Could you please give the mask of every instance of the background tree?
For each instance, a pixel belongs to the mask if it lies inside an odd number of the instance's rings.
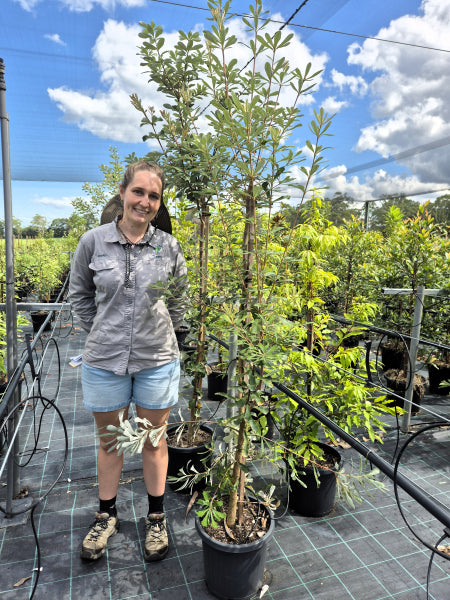
[[[43,237],[45,235],[47,228],[47,218],[41,215],[37,214],[36,213],[31,220],[30,225],[31,227],[36,229],[39,235]]]
[[[384,230],[387,217],[388,217],[391,207],[397,207],[401,212],[404,219],[414,218],[419,208],[420,204],[418,201],[407,198],[404,194],[401,194],[396,197],[387,197],[381,201],[380,206],[373,206],[369,214],[369,228],[376,230]]]
[[[427,207],[429,214],[434,218],[435,222],[443,225],[450,226],[450,194],[446,194],[441,196],[440,196],[434,201],[429,203]]]
[[[346,221],[351,221],[353,216],[357,219],[361,218],[363,211],[361,208],[355,207],[355,201],[351,196],[338,192],[331,198],[325,197],[321,204],[321,216],[335,225],[340,226]],[[312,207],[312,203],[311,199],[307,199],[303,203],[300,211],[298,204],[295,206],[285,202],[281,203],[278,213],[292,227],[296,225],[305,223],[308,219],[308,215]]]
[[[325,197],[324,201],[322,204],[322,216],[333,223],[335,225],[339,226],[343,225],[345,221],[350,222],[354,216],[357,220],[361,218],[363,211],[360,205],[356,207],[354,198],[346,193],[336,192],[332,198]]]
[[[126,164],[133,161],[137,157],[131,156],[124,162],[120,157],[116,147],[109,147],[110,159],[109,164],[99,166],[99,169],[103,175],[103,179],[97,183],[91,183],[87,182],[82,185],[82,189],[89,197],[78,197],[72,201],[72,205],[76,214],[84,219],[87,229],[99,224],[101,213],[105,205],[112,197],[118,193],[120,183],[121,183]]]
[[[13,217],[12,221],[13,225],[13,235],[17,236],[21,235],[22,229],[22,223],[20,219]]]
[[[69,228],[69,218],[57,218],[52,221],[48,229],[48,231],[53,233],[53,237],[57,238],[61,238],[68,234]]]
[[[30,237],[35,238],[40,236],[40,231],[38,227],[31,225],[25,227],[21,229],[21,231],[20,235],[24,237]]]

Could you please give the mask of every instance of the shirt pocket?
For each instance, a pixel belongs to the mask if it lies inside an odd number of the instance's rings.
[[[124,275],[124,271],[118,259],[109,257],[101,258],[95,257],[89,265],[89,268],[94,271],[94,282],[96,289],[96,299],[97,305],[110,299],[116,292],[119,286],[123,283]]]
[[[144,257],[141,263],[137,275],[137,287],[145,289],[149,292],[150,296],[154,296],[154,291],[152,291],[152,285],[160,281],[167,281],[172,269],[171,259],[167,257],[160,257],[151,255]]]

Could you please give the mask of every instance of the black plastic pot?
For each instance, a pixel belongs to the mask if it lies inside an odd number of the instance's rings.
[[[400,347],[400,348],[390,345],[380,344],[381,361],[383,366],[383,371],[387,371],[391,369],[402,369],[403,367],[405,350]]]
[[[334,448],[322,443],[315,444],[323,449],[327,454],[332,454],[334,463],[338,465],[338,469],[324,469],[316,466],[320,485],[317,485],[313,466],[310,465],[304,466],[300,463],[297,468],[298,472],[304,472],[304,475],[299,475],[299,479],[307,486],[305,487],[298,481],[290,480],[291,490],[289,494],[289,507],[297,513],[303,516],[310,517],[321,517],[330,513],[334,507],[336,496],[337,483],[336,480],[336,472],[341,466],[342,459],[340,453]]]
[[[31,311],[30,316],[32,321],[33,329],[34,333],[37,333],[46,319],[48,315],[48,311]],[[50,318],[43,331],[49,331],[51,328],[51,320]]]
[[[169,445],[168,446],[169,461],[168,468],[168,476],[177,477],[181,468],[185,473],[188,472],[193,468],[199,472],[203,471],[205,467],[205,454],[210,451],[206,448],[206,444],[202,443],[201,445],[185,448]],[[180,490],[179,488],[182,482],[177,483],[169,482],[169,486],[173,491],[187,494],[191,494],[195,491],[201,491],[206,486],[203,480],[198,483]],[[201,424],[200,429],[208,433],[213,434],[213,428],[205,424]],[[177,429],[180,425],[168,426],[167,433],[169,434]],[[210,464],[211,457],[209,454],[206,465]]]
[[[221,402],[226,399],[223,394],[227,394],[228,377],[227,370],[215,370],[214,368],[217,364],[218,363],[210,365],[212,370],[207,376],[207,391],[208,399]]]
[[[267,551],[267,547],[273,535],[275,525],[273,515],[269,509],[263,508],[269,513],[270,521],[269,529],[263,537],[254,542],[247,544],[226,544],[215,540],[208,535],[203,528],[198,517],[195,518],[195,525],[202,541],[204,567],[206,584],[210,592],[219,599],[226,600],[247,600],[254,597],[263,584]]]
[[[182,347],[190,330],[189,326],[182,325],[176,329],[175,333],[180,351],[181,349],[182,351]]]
[[[386,386],[398,395],[402,397],[402,399],[396,397],[388,394],[388,397],[391,401],[390,405],[404,408],[404,399],[406,392],[406,388],[407,384],[406,377],[399,378],[397,369],[390,372],[385,372]],[[424,396],[425,389],[423,376],[416,374],[413,392],[411,414],[416,415],[420,410],[421,402]]]
[[[361,333],[361,335],[352,335],[347,337],[342,340],[342,346],[345,348],[351,348],[358,347],[360,342],[364,339],[364,337]]]
[[[439,385],[443,382],[449,380],[450,382],[450,365],[446,363],[436,365],[436,363],[428,365],[429,385],[429,392],[432,394],[442,395],[446,395],[450,394],[450,385]]]

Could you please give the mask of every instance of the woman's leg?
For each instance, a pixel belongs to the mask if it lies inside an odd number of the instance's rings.
[[[168,554],[169,546],[166,516],[164,512],[163,504],[168,462],[168,452],[166,440],[163,434],[155,448],[147,439],[142,454],[144,479],[149,498],[149,510],[145,522],[144,560],[150,562],[162,560]],[[164,409],[147,409],[137,406],[136,409],[138,417],[147,419],[154,426],[164,425],[169,418],[170,408]]]
[[[100,438],[97,460],[97,469],[100,506],[94,521],[90,526],[88,533],[83,541],[80,554],[82,559],[91,560],[97,560],[105,553],[108,541],[119,529],[119,521],[115,506],[115,502],[123,464],[123,456],[118,456],[115,449],[108,453],[108,443],[113,437],[108,436]],[[119,416],[120,410],[108,412],[93,412],[99,435],[107,432],[106,426],[111,425],[119,425]]]
[[[110,447],[109,443],[113,439],[113,436],[100,437],[97,459],[97,469],[99,492],[99,497],[102,501],[114,498],[117,494],[121,474],[123,465],[123,454],[118,456],[116,449],[109,452]],[[119,426],[119,414],[123,409],[110,412],[93,412],[99,436],[108,432],[106,428],[109,425]],[[126,408],[124,414],[124,420],[128,417]]]
[[[168,460],[168,453],[166,440],[164,434],[160,439],[157,447],[153,446],[148,439],[145,444],[142,452],[143,470],[144,479],[147,491],[152,496],[156,497],[164,495],[167,474]],[[145,418],[152,423],[152,425],[157,427],[167,422],[170,414],[170,408],[164,409],[147,409],[137,406],[136,408],[137,416],[141,418]]]

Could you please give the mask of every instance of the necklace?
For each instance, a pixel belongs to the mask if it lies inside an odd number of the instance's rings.
[[[134,242],[129,239],[122,230],[118,223],[116,225],[118,230],[125,241],[132,246],[133,246],[139,242],[140,241],[141,241],[147,231],[147,230],[135,241]]]

